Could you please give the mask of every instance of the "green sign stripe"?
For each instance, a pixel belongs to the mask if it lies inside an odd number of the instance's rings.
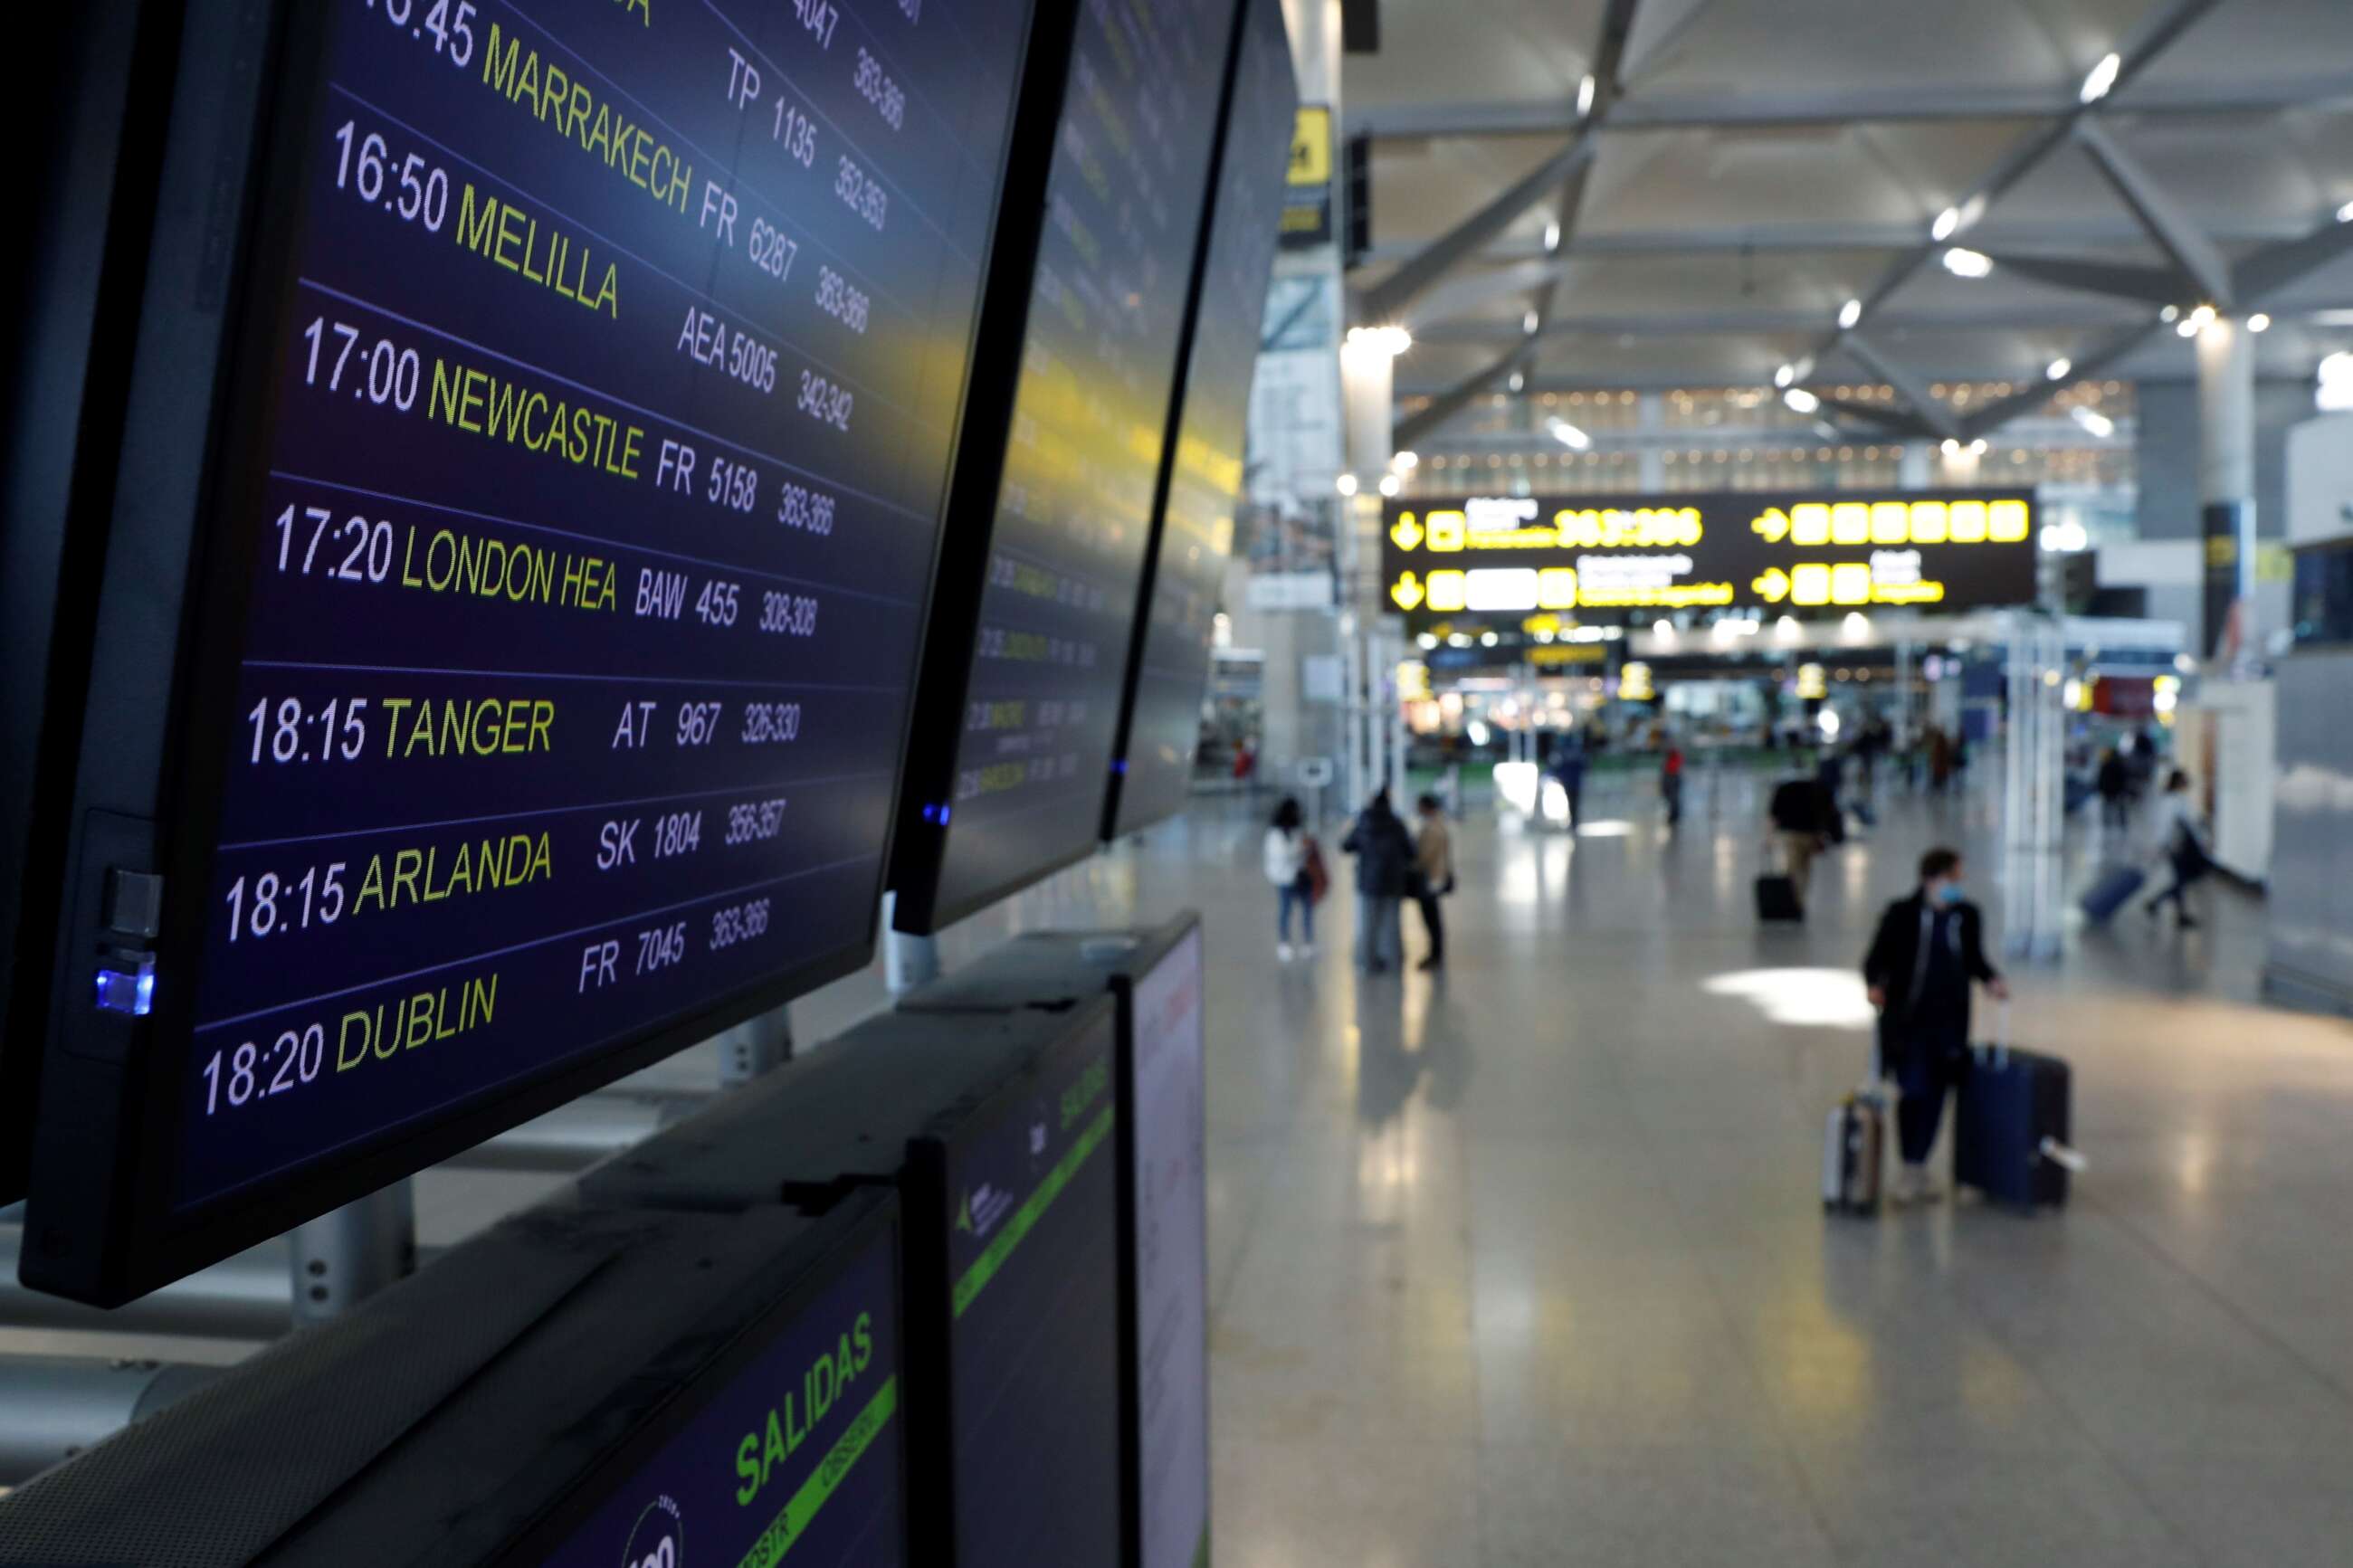
[[[818,1512],[895,1414],[898,1382],[894,1374],[884,1383],[832,1447],[816,1471],[807,1478],[738,1563],[738,1568],[773,1568],[806,1532]]]
[[[1107,1105],[1004,1226],[976,1261],[957,1281],[953,1289],[953,1316],[960,1318],[1092,1153],[1106,1140],[1113,1125],[1114,1109]]]

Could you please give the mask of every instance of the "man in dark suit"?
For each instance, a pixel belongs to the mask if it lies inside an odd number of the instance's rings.
[[[1972,982],[1981,982],[1997,999],[2008,1000],[2007,984],[1984,954],[1982,917],[1977,906],[1964,900],[1964,864],[1957,851],[1939,847],[1922,857],[1918,890],[1887,907],[1862,966],[1871,1001],[1879,1011],[1883,1068],[1896,1079],[1900,1093],[1898,1121],[1904,1171],[1892,1195],[1897,1203],[1929,1201],[1939,1195],[1928,1180],[1925,1164],[1936,1136],[1947,1092],[1957,1081],[1968,1052]]]

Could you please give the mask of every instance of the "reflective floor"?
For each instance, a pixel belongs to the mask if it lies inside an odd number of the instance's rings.
[[[1153,837],[1133,861],[1134,900],[1146,913],[1194,903],[1209,918],[1216,1545],[1221,1565],[1710,1564],[2348,1564],[2353,1543],[2353,1026],[2257,1006],[2261,903],[2212,889],[2205,931],[2182,937],[2128,911],[2111,932],[2073,933],[2062,964],[2013,970],[2017,1040],[2073,1059],[2076,1139],[2093,1163],[2065,1214],[2035,1219],[1950,1204],[1870,1221],[1824,1218],[1817,1194],[1823,1114],[1865,1067],[1868,1014],[1853,968],[1879,906],[1908,887],[1918,851],[1942,838],[1976,851],[1977,896],[1997,910],[1999,860],[1981,804],[1890,802],[1880,831],[1818,865],[1812,921],[1801,931],[1760,932],[1749,912],[1759,802],[1744,783],[1713,820],[1704,794],[1672,837],[1645,795],[1598,795],[1584,836],[1525,835],[1477,814],[1462,827],[1448,973],[1360,981],[1347,969],[1348,900],[1332,900],[1313,961],[1279,964],[1253,820],[1209,808]]]
[[[2204,890],[2205,929],[2185,937],[2128,911],[2111,931],[2073,931],[2059,965],[2013,968],[2016,1039],[2072,1058],[2076,1140],[2093,1163],[2064,1215],[2031,1219],[1952,1205],[1868,1221],[1824,1218],[1816,1194],[1823,1114],[1866,1067],[1868,1015],[1854,966],[1879,906],[1908,887],[1919,850],[1944,839],[1972,852],[1977,897],[1998,911],[2000,858],[1983,800],[1883,802],[1883,827],[1819,864],[1809,925],[1761,932],[1749,912],[1762,796],[1742,779],[1714,807],[1703,777],[1681,831],[1669,836],[1646,789],[1596,787],[1583,835],[1525,834],[1478,805],[1461,826],[1448,973],[1361,981],[1346,966],[1351,909],[1345,866],[1312,960],[1280,964],[1259,855],[1261,804],[1215,801],[944,936],[951,966],[1020,929],[1104,924],[1200,909],[1208,932],[1216,1550],[1219,1568],[1456,1568],[1534,1564],[2294,1565],[2353,1563],[2353,1026],[2257,1005],[2263,906],[2242,893]],[[446,1244],[560,1184],[562,1177],[445,1168],[417,1179],[421,1237]],[[887,1001],[881,963],[794,1005],[798,1037],[814,1043]],[[0,1349],[220,1357],[242,1347],[16,1331]],[[716,1059],[706,1048],[663,1064],[648,1080],[707,1088]],[[2075,844],[2079,886],[2101,847]]]

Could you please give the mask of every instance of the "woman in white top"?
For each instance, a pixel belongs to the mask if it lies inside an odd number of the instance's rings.
[[[1278,891],[1278,958],[1287,963],[1297,953],[1312,956],[1314,949],[1314,899],[1308,864],[1314,844],[1303,827],[1303,816],[1296,797],[1286,796],[1276,809],[1262,845],[1264,874]],[[1303,941],[1295,951],[1291,941],[1293,912],[1295,907],[1300,913]]]
[[[2187,909],[2184,897],[2187,888],[2206,875],[2212,864],[2203,838],[2201,825],[2192,800],[2189,776],[2178,768],[2170,773],[2159,798],[2151,830],[2153,858],[2167,862],[2173,875],[2172,884],[2147,903],[2146,912],[2154,920],[2164,903],[2172,902],[2180,929],[2195,929],[2199,923]]]

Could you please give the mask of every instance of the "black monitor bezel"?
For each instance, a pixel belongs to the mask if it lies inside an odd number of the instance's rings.
[[[1031,64],[1054,68],[1051,114],[1047,114],[1044,90],[1022,108],[1039,118],[1029,126],[1032,144],[1043,150],[1025,165],[1024,201],[1034,205],[1038,221],[1008,235],[1000,224],[984,314],[989,319],[990,390],[995,402],[989,427],[962,451],[949,499],[949,514],[973,525],[949,531],[956,582],[969,589],[951,605],[935,594],[924,668],[918,685],[917,721],[907,755],[910,789],[902,793],[889,881],[893,895],[892,924],[898,931],[928,936],[1096,854],[1101,834],[1009,876],[949,898],[943,895],[956,763],[987,563],[997,520],[1038,257],[1048,215],[1047,193],[1075,45],[1077,6],[1063,0],[1039,0],[1040,16],[1050,5],[1065,4],[1071,25],[1054,39],[1058,54],[1050,61],[1033,50]],[[1163,427],[1175,418],[1190,355],[1201,244],[1216,198],[1216,151],[1223,136],[1223,120],[1211,140],[1209,174],[1195,224],[1195,257],[1169,382],[1170,410]],[[1124,735],[1115,722],[1095,810],[1100,823],[1114,795],[1113,775]],[[1221,110],[1244,5],[1232,0],[1219,101]],[[1145,614],[1156,531],[1145,542],[1134,614],[1140,620]],[[944,559],[939,580],[947,582],[950,563]],[[1123,671],[1122,697],[1134,676]]]
[[[957,1500],[954,1456],[956,1418],[952,1378],[954,1324],[949,1212],[955,1198],[948,1180],[976,1127],[997,1125],[1062,1058],[1076,1057],[1092,1035],[1100,1030],[1111,1068],[1114,1121],[1111,1153],[1115,1164],[1121,1130],[1132,1118],[1122,1100],[1118,1068],[1123,1029],[1119,1003],[1106,994],[1096,994],[1068,1013],[1069,1026],[1026,1054],[1020,1064],[960,1097],[909,1138],[898,1182],[904,1258],[902,1321],[903,1363],[924,1393],[907,1435],[910,1477],[919,1485],[928,1483],[938,1508],[910,1515],[910,1561],[945,1563],[955,1560]],[[1113,1246],[1126,1245],[1120,1174],[1113,1173]],[[1119,1531],[1127,1535],[1123,1478],[1128,1463],[1124,1448],[1114,1458],[1114,1486],[1123,1490]],[[1124,1353],[1125,1342],[1114,1326],[1114,1361]],[[1114,1388],[1124,1383],[1124,1366],[1113,1367]],[[1115,1262],[1113,1299],[1120,1300]]]
[[[1177,814],[1181,805],[1123,826],[1120,811],[1127,792],[1128,766],[1138,697],[1167,529],[1167,509],[1175,479],[1196,362],[1199,317],[1208,283],[1208,263],[1218,232],[1220,196],[1231,137],[1240,66],[1257,5],[1276,4],[1276,0],[1239,0],[1219,89],[1219,116],[1211,148],[1209,174],[1180,331],[1183,353],[1174,381],[1155,488],[1149,536],[1132,626],[1099,837],[1106,844],[1148,828]],[[1287,27],[1278,5],[1274,13],[1278,32],[1288,45]],[[1294,70],[1293,100],[1298,101]]]
[[[324,84],[316,68],[330,26],[329,8],[290,1],[189,0],[172,100],[153,110],[167,125],[166,178],[212,182],[205,221],[160,224],[143,259],[150,286],[127,397],[169,410],[193,374],[186,360],[153,352],[157,331],[196,334],[213,352],[204,407],[180,409],[180,447],[150,473],[126,444],[108,539],[69,822],[77,824],[58,901],[23,1279],[32,1287],[106,1306],[125,1301],[423,1168],[869,963],[879,928],[879,898],[859,941],[774,973],[765,981],[459,1109],[435,1114],[352,1155],[331,1154],[175,1215],[169,1193],[177,1148],[177,1042],[188,1038],[193,986],[158,984],[156,1012],[134,1026],[75,1005],[74,973],[98,951],[100,884],[107,866],[136,861],[166,878],[158,970],[175,953],[192,973],[203,950],[204,889],[218,818],[235,667],[198,655],[209,637],[241,638],[267,422],[263,398],[230,399],[231,386],[284,375],[270,339],[305,208],[297,131],[312,123]],[[153,279],[207,279],[225,294],[216,320],[182,297],[158,299]],[[959,469],[982,312],[975,310],[946,473]],[[1029,75],[1026,37],[998,174],[999,212]],[[99,739],[141,726],[163,738],[123,768]],[[179,599],[163,627],[147,562],[172,563]],[[904,772],[894,773],[875,883],[883,889]],[[943,511],[924,594],[934,592],[948,528]],[[902,716],[902,757],[918,709],[912,691]],[[113,834],[92,833],[93,813],[118,819]]]

